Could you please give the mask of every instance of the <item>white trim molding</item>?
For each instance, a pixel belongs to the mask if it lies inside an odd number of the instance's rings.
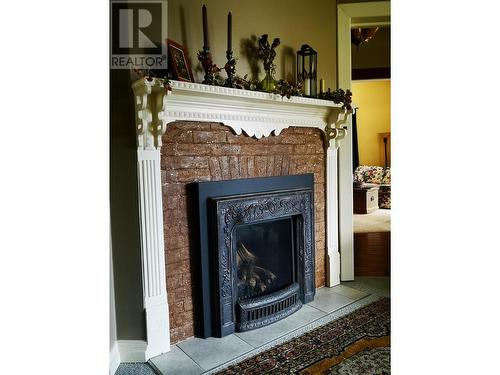
[[[135,356],[147,360],[170,350],[167,294],[166,285],[162,201],[160,177],[160,159],[161,137],[165,133],[167,124],[176,121],[196,121],[219,122],[233,129],[235,133],[260,138],[279,134],[284,129],[293,126],[318,128],[326,133],[330,148],[327,157],[327,205],[328,215],[327,229],[329,270],[327,278],[327,286],[334,286],[340,282],[340,269],[338,249],[337,202],[337,172],[336,174],[338,140],[345,136],[346,131],[343,126],[351,112],[343,109],[341,104],[335,104],[331,101],[298,97],[284,98],[279,95],[185,82],[171,81],[172,91],[167,91],[163,86],[163,81],[159,79],[141,79],[133,83],[136,106],[136,123],[140,208],[141,242],[144,306],[146,313],[147,346],[144,350],[144,356]],[[124,357],[120,347],[120,354],[124,362]],[[127,354],[132,350],[126,349]]]
[[[118,368],[121,361],[120,355],[117,342],[115,342],[110,351],[110,356],[109,361],[110,359],[109,368],[109,375],[114,375]]]
[[[146,355],[148,344],[146,341],[138,340],[118,340],[116,344],[118,348],[120,363],[128,363],[147,362],[148,359]]]

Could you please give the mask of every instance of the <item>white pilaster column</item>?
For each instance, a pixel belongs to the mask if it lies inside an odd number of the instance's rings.
[[[352,126],[351,115],[345,122],[347,129],[346,137],[340,143],[340,147],[338,153],[339,163],[338,178],[339,196],[343,198],[339,202],[339,242],[341,258],[341,280],[344,281],[354,280],[354,249],[353,242],[354,238],[353,233],[353,159],[352,154],[353,150],[352,145]]]
[[[339,226],[338,193],[339,183],[338,176],[338,155],[339,141],[345,137],[346,131],[342,126],[347,120],[350,111],[339,112],[332,113],[328,121],[325,131],[329,143],[326,155],[326,199],[327,221],[327,270],[326,285],[330,287],[340,284],[341,262],[341,258],[339,250]]]
[[[327,234],[327,275],[326,280],[328,288],[340,284],[340,255],[338,247],[338,206],[337,202],[338,196],[337,191],[337,147],[330,145],[327,150],[326,159],[326,184]],[[331,139],[330,143],[335,143],[335,141]]]
[[[160,115],[164,110],[166,99],[165,91],[152,90],[153,82],[145,81],[141,84],[133,84],[136,103],[136,116],[139,200],[142,267],[144,306],[146,317],[147,345],[145,353],[146,360],[170,350],[169,314],[168,309],[166,283],[163,226],[162,197],[161,189],[160,160],[161,137],[167,128]]]

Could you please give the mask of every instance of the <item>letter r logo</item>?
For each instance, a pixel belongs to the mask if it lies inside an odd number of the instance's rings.
[[[113,2],[111,7],[112,27],[112,54],[161,54],[161,49],[162,37],[161,33],[162,25],[162,10],[161,3],[155,2]]]

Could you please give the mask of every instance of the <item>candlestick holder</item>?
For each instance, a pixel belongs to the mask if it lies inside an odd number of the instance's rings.
[[[224,85],[226,87],[236,88],[240,88],[240,84],[238,86],[234,80],[235,72],[236,61],[234,57],[233,59],[233,52],[231,51],[226,51],[226,55],[227,61],[224,68],[227,74],[227,78]]]
[[[204,84],[211,85],[215,85],[217,81],[216,80],[215,74],[221,70],[218,66],[213,63],[211,56],[210,49],[204,46],[202,51],[198,51],[198,60],[200,61],[205,72],[204,80],[201,82]]]

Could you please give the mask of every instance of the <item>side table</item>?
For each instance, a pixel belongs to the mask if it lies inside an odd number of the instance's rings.
[[[379,188],[376,186],[364,186],[358,187],[353,187],[354,214],[367,214],[372,212],[378,209],[378,192]]]

